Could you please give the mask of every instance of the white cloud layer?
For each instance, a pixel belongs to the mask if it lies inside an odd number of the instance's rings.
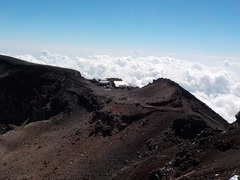
[[[86,78],[93,78],[120,77],[132,85],[141,87],[147,84],[153,80],[161,77],[168,78],[178,83],[197,97],[218,113],[229,122],[235,121],[235,115],[240,109],[240,81],[238,78],[240,74],[240,63],[235,61],[225,60],[215,66],[208,67],[203,64],[197,62],[193,62],[167,57],[152,57],[154,56],[136,58],[130,57],[113,57],[106,55],[97,55],[85,57],[75,57],[71,58],[65,55],[57,54],[53,54],[47,51],[43,51],[39,59],[37,59],[31,55],[18,55],[14,57],[36,63],[45,64],[75,69],[81,72],[82,76]]]

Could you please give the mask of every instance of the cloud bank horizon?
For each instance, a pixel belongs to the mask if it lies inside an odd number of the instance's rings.
[[[142,87],[153,81],[154,79],[163,78],[167,78],[172,80],[179,84],[198,98],[219,114],[230,123],[235,122],[235,116],[240,109],[240,82],[239,78],[240,73],[238,70],[240,67],[240,63],[232,60],[223,60],[210,66],[206,66],[202,63],[169,57],[155,57],[157,56],[139,57],[135,58],[130,56],[123,56],[117,57],[106,55],[93,55],[85,57],[80,57],[78,56],[72,57],[62,54],[55,54],[45,50],[46,51],[42,51],[41,56],[37,58],[34,56],[29,54],[11,55],[12,56],[24,60],[35,63],[50,65],[74,69],[80,71],[83,77],[88,79],[97,78],[118,77],[123,79],[134,86]]]

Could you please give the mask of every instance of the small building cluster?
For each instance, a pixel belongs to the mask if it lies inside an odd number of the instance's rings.
[[[121,88],[122,89],[127,88],[131,88],[131,85],[128,83],[123,81],[122,79],[118,78],[114,78],[98,79],[94,79],[96,78],[92,79],[91,78],[90,82],[98,84],[100,86],[102,86],[106,88],[113,88],[117,89]]]

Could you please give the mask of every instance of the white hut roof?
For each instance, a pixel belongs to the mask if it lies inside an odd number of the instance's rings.
[[[118,87],[126,86],[130,86],[131,85],[123,81],[114,81],[115,86]]]

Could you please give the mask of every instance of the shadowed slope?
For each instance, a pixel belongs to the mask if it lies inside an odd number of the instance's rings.
[[[17,126],[26,124],[32,122],[49,119],[49,118],[62,112],[69,112],[78,105],[84,105],[84,108],[91,109],[96,105],[91,102],[91,90],[85,86],[82,85],[84,81],[79,72],[73,70],[40,65],[35,64],[4,56],[0,56],[0,98],[0,123],[2,128],[1,132],[5,132],[9,128],[9,124],[17,125]],[[74,83],[77,83],[78,89],[74,89]],[[77,79],[82,79],[82,82],[75,80]]]

